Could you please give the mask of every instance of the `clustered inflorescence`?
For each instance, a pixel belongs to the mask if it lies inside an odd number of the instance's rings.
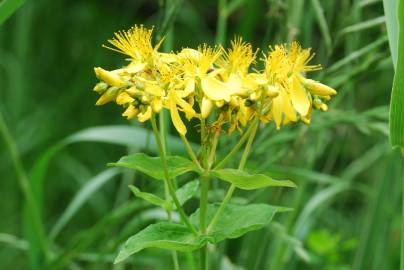
[[[331,96],[336,94],[335,90],[319,82],[304,77],[306,72],[321,69],[320,65],[308,65],[314,55],[310,49],[302,49],[296,41],[288,45],[277,45],[269,48],[268,52],[262,59],[264,66],[263,71],[251,68],[256,62],[257,51],[253,50],[252,45],[239,38],[233,40],[229,49],[225,49],[220,46],[211,47],[204,44],[195,49],[185,48],[179,52],[163,53],[158,51],[161,42],[152,47],[152,29],[148,29],[141,25],[133,27],[127,31],[117,32],[109,42],[114,47],[106,47],[130,57],[130,63],[126,66],[109,72],[99,67],[95,68],[95,73],[101,81],[93,89],[101,95],[96,104],[101,105],[113,101],[126,108],[122,115],[129,119],[136,118],[141,122],[145,122],[152,117],[153,113],[158,113],[164,108],[169,109],[173,125],[182,136],[188,131],[179,112],[183,112],[188,121],[194,118],[201,119],[209,118],[215,125],[227,127],[228,134],[241,129],[255,116],[263,123],[274,121],[277,128],[284,124],[301,120],[306,123],[310,123],[312,109],[328,110],[324,102],[329,100]]]

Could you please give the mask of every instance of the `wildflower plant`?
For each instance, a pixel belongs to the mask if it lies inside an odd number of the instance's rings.
[[[304,49],[296,42],[269,47],[266,54],[261,53],[239,37],[234,39],[228,49],[218,46],[200,45],[197,49],[185,48],[178,52],[164,53],[159,51],[162,41],[152,45],[152,30],[140,25],[125,31],[117,32],[106,47],[129,57],[129,64],[119,69],[108,71],[100,67],[95,68],[95,73],[100,81],[93,89],[101,95],[95,105],[102,105],[112,101],[123,107],[122,116],[142,122],[150,121],[160,153],[160,157],[152,157],[139,153],[123,157],[117,162],[109,165],[131,168],[163,182],[166,196],[162,199],[156,195],[140,191],[136,186],[130,186],[134,195],[162,208],[167,212],[168,220],[150,225],[126,241],[114,262],[120,262],[142,249],[153,247],[171,250],[174,262],[174,268],[178,269],[177,252],[190,252],[200,249],[200,269],[208,269],[207,244],[216,244],[226,239],[239,237],[250,231],[260,229],[270,222],[276,212],[284,212],[284,208],[263,204],[231,205],[230,200],[236,189],[252,190],[269,187],[296,187],[290,180],[276,180],[266,175],[249,172],[244,170],[253,141],[260,125],[274,124],[278,130],[283,126],[301,121],[309,125],[313,109],[328,111],[326,103],[337,91],[321,83],[305,77],[306,73],[321,69],[320,65],[309,64],[314,55],[310,49]],[[183,142],[190,159],[178,156],[168,156],[164,145],[165,139],[158,130],[157,117],[162,110],[168,110],[173,124]],[[229,182],[229,188],[222,201],[216,204],[208,204],[209,184],[212,178]],[[220,137],[239,132],[239,139],[230,152],[221,160],[217,160],[216,153]],[[195,151],[187,139],[187,127],[193,126],[200,133],[199,150]],[[189,216],[182,206],[189,198],[195,196],[199,190],[200,207]],[[190,172],[198,174],[198,179],[177,187],[176,177]],[[244,145],[238,168],[226,168],[227,164]],[[179,212],[180,223],[172,221],[172,211]],[[264,65],[262,70],[253,67],[258,61]]]

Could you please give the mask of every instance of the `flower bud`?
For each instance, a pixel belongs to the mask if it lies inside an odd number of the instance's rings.
[[[133,105],[129,105],[128,107],[122,115],[122,116],[127,117],[128,120],[133,118],[136,117],[139,112],[138,109],[136,109]]]
[[[313,106],[314,104],[315,108],[321,110],[326,111],[328,110],[328,106],[324,103],[320,100],[322,99],[316,98],[313,101]]]
[[[129,95],[133,97],[137,97],[141,95],[143,93],[134,86],[131,87],[125,90]]]
[[[115,99],[118,92],[118,88],[116,87],[111,87],[103,94],[101,96],[97,101],[96,104],[98,106],[103,105],[109,102],[114,100]]]
[[[121,87],[125,85],[125,83],[118,75],[114,73],[103,69],[104,68],[98,67],[96,68],[94,68],[95,73],[98,78],[103,81],[109,85],[119,87]]]
[[[104,93],[107,90],[108,86],[105,82],[101,82],[97,83],[95,87],[92,89],[96,92],[100,94]]]
[[[211,100],[205,97],[203,97],[202,101],[201,112],[201,116],[203,119],[207,118],[212,110],[213,104]]]
[[[116,100],[116,102],[118,105],[122,105],[133,102],[134,100],[129,94],[125,92],[121,92],[117,97]]]
[[[149,106],[148,105],[146,111],[142,112],[137,115],[139,123],[140,122],[144,122],[150,119],[152,114],[152,108]]]
[[[232,96],[230,100],[230,104],[235,107],[238,107],[240,104],[240,102],[238,98],[234,96]]]
[[[313,94],[323,96],[329,96],[337,94],[337,92],[332,88],[319,82],[309,79],[304,79],[303,82],[304,86]]]
[[[277,95],[278,97],[279,91],[279,87],[275,85],[268,85],[267,88],[267,95],[272,98],[276,97]]]
[[[258,99],[258,94],[256,92],[252,92],[249,97],[250,100],[255,101]]]
[[[215,103],[216,107],[220,108],[224,105],[224,101],[222,100],[218,100],[220,101],[215,101]]]
[[[150,101],[150,100],[147,96],[143,95],[141,98],[141,102],[144,104],[148,104]]]
[[[155,99],[151,101],[151,105],[153,110],[153,112],[158,113],[160,112],[163,106],[162,101],[161,99]]]

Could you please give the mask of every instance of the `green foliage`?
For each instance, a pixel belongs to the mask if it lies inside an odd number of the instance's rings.
[[[0,2],[0,25],[11,16],[14,12],[18,10],[18,8],[26,1],[24,0],[3,0],[1,1]]]
[[[389,16],[394,18],[397,13],[398,17],[398,40],[391,39],[391,43],[398,44],[397,57],[396,64],[396,70],[393,83],[393,88],[391,97],[390,110],[390,128],[391,142],[393,146],[399,146],[404,152],[404,76],[404,17],[404,5],[402,2],[398,2],[398,9],[396,14],[386,14]],[[390,31],[393,32],[395,27],[391,26],[394,29]],[[388,9],[391,10],[395,9]]]
[[[127,185],[133,185],[146,193],[163,194],[163,181],[150,181],[148,176],[132,170],[122,170],[122,174],[109,179],[85,197],[54,239],[49,234],[86,185],[105,170],[105,164],[122,156],[143,151],[157,157],[157,148],[149,126],[125,122],[111,105],[101,108],[93,107],[96,95],[90,91],[95,81],[92,74],[93,65],[117,66],[124,65],[101,47],[114,31],[127,28],[136,23],[159,26],[163,23],[170,28],[166,37],[168,51],[205,42],[213,44],[216,37],[227,44],[234,35],[241,35],[265,52],[268,44],[284,43],[294,39],[317,53],[312,62],[322,64],[324,71],[312,74],[313,79],[320,79],[337,90],[338,94],[325,114],[313,113],[313,122],[307,126],[289,126],[277,131],[271,126],[259,129],[247,165],[249,170],[278,179],[291,179],[298,185],[297,189],[265,189],[237,192],[231,202],[254,202],[291,206],[295,211],[282,215],[276,215],[270,225],[228,242],[221,242],[211,254],[212,269],[257,269],[275,270],[340,269],[361,270],[398,269],[401,195],[400,156],[391,152],[389,144],[388,112],[394,71],[393,63],[398,57],[398,29],[395,4],[402,1],[384,0],[299,1],[293,0],[228,0],[221,17],[220,32],[215,29],[218,1],[73,1],[67,5],[65,1],[28,1],[0,26],[0,111],[10,132],[15,154],[25,172],[38,208],[49,256],[46,264],[32,218],[22,214],[22,208],[27,209],[27,201],[22,195],[7,144],[0,138],[0,215],[0,269],[78,269],[99,270],[148,269],[163,270],[172,269],[171,253],[148,248],[140,254],[113,266],[116,252],[124,241],[148,226],[151,221],[166,219],[166,213],[131,195]],[[334,263],[327,255],[316,253],[312,243],[314,234],[324,229],[331,239],[339,237],[341,246],[327,253],[340,259]],[[166,121],[167,154],[184,155],[181,140],[175,136]],[[213,192],[208,200],[213,203],[222,199],[229,184],[224,181],[212,180],[211,185]],[[218,145],[219,156],[225,156],[238,138],[234,135],[222,139]],[[196,149],[200,126],[189,126],[190,142]],[[183,269],[196,269],[188,255],[181,255],[178,260]],[[180,177],[177,195],[181,200],[179,192],[194,175]],[[195,207],[195,200],[191,200],[184,206],[188,214]],[[2,0],[0,4],[17,5],[20,1]],[[237,156],[225,166],[237,168]],[[328,33],[331,39],[331,53],[324,37]],[[317,245],[322,247],[323,238],[317,237]],[[321,12],[313,5],[316,1],[321,4]],[[348,242],[354,243],[353,247],[344,249]],[[172,219],[179,220],[175,210]],[[384,15],[387,28],[381,22]]]
[[[386,17],[386,21],[387,31],[389,38],[390,49],[392,57],[391,57],[395,68],[397,67],[398,53],[398,38],[399,32],[398,17],[397,19],[398,13],[398,5],[399,1],[395,0],[383,0],[384,12]]]
[[[199,191],[199,182],[198,180],[194,180],[185,184],[176,191],[176,194],[181,205],[185,204],[187,201],[196,196],[196,195]]]
[[[150,225],[146,228],[128,239],[115,260],[115,263],[121,262],[133,254],[138,252],[146,248],[157,248],[188,252],[201,248],[207,241],[211,243],[218,243],[226,239],[238,238],[248,232],[260,229],[267,225],[272,219],[279,208],[263,204],[235,205],[230,204],[225,210],[220,220],[209,232],[207,236],[201,235],[193,235],[186,226],[178,224],[166,222],[162,222]],[[209,221],[217,210],[217,206],[209,205],[207,215]],[[191,216],[191,219],[198,227],[199,223],[199,209]]]
[[[218,243],[226,239],[237,238],[251,231],[258,230],[269,224],[272,219],[279,208],[264,204],[258,204],[238,205],[228,204],[221,217],[208,233],[208,241],[212,243]],[[218,206],[209,204],[207,211],[207,219],[211,220],[218,208]],[[191,216],[191,220],[198,226],[199,209]]]
[[[169,209],[170,207],[170,206],[166,204],[166,201],[155,195],[147,192],[142,192],[136,187],[132,185],[129,186],[130,189],[136,197],[138,197],[156,206],[157,206],[161,207],[165,209]]]
[[[155,179],[164,180],[165,178],[163,167],[163,163],[160,157],[151,157],[143,153],[137,153],[132,155],[122,157],[118,162],[114,163],[110,163],[107,165],[112,166],[123,167],[139,171]],[[199,171],[190,160],[177,156],[167,156],[168,169],[168,173],[170,178],[176,177],[188,172],[193,171]]]
[[[271,186],[282,187],[297,187],[292,181],[288,180],[275,180],[270,177],[263,174],[250,174],[244,171],[233,169],[219,169],[211,171],[211,175],[228,182],[234,185],[238,188],[242,189],[249,190],[257,189]]]
[[[101,173],[93,178],[88,180],[88,181],[75,196],[66,208],[50,232],[50,236],[53,240],[60,232],[84,204],[87,201],[92,197],[94,193],[109,181],[120,172],[116,169],[110,169]]]
[[[115,264],[124,260],[131,255],[145,248],[157,248],[173,250],[185,252],[189,252],[199,248],[204,244],[204,238],[202,237],[195,236],[183,225],[166,222],[160,222],[149,226],[137,234],[128,239],[119,253],[115,260]]]

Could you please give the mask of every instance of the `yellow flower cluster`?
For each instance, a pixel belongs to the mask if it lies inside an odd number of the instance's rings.
[[[170,111],[172,122],[179,133],[184,135],[187,131],[179,112],[184,113],[186,119],[190,120],[193,118],[204,119],[209,117],[210,121],[220,126],[227,125],[229,133],[246,126],[249,120],[257,116],[263,123],[274,121],[277,128],[284,124],[301,120],[309,124],[313,107],[316,109],[327,110],[326,101],[336,94],[335,90],[314,80],[305,78],[305,72],[321,69],[319,65],[308,65],[313,56],[310,49],[302,49],[296,41],[289,46],[283,45],[272,46],[262,60],[265,66],[262,71],[251,70],[256,61],[257,51],[254,51],[251,45],[238,38],[231,42],[231,47],[227,50],[219,46],[213,47],[204,44],[195,49],[185,48],[176,53],[163,53],[158,51],[161,42],[152,47],[152,30],[142,26],[135,26],[127,31],[117,32],[109,42],[113,47],[108,48],[130,57],[130,63],[126,66],[109,72],[99,67],[95,68],[96,75],[101,81],[93,89],[101,95],[96,105],[101,105],[113,101],[125,108],[123,115],[129,119],[136,118],[141,122],[146,121],[164,108]]]

